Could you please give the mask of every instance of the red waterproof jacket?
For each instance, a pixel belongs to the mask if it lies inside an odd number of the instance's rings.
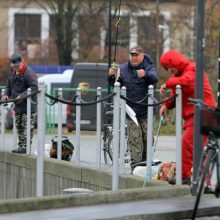
[[[195,62],[191,62],[184,56],[178,52],[173,50],[170,50],[162,55],[160,59],[160,62],[162,66],[166,68],[169,67],[171,68],[174,67],[181,73],[177,76],[172,75],[166,82],[166,87],[170,89],[171,91],[171,96],[175,94],[176,92],[176,85],[181,85],[182,91],[182,116],[185,121],[189,116],[190,116],[194,114],[194,107],[192,104],[188,104],[187,102],[189,97],[194,99],[195,87],[196,70],[196,66]],[[209,105],[216,107],[216,103],[211,86],[210,85],[206,72],[204,75],[204,102]],[[169,110],[174,107],[175,107],[175,101],[176,100],[172,99],[165,103],[165,104]]]

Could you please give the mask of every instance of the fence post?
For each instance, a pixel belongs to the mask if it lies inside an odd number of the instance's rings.
[[[1,104],[1,145],[2,147],[0,148],[4,149],[5,147],[5,108],[4,104]],[[1,94],[2,100],[5,92],[5,89],[2,89],[1,92]]]
[[[27,123],[26,121],[27,125],[27,141],[26,139],[27,150],[26,154],[29,155],[31,154],[31,137],[30,139],[31,133],[31,96],[27,98]],[[27,91],[27,95],[31,95],[31,88],[28,88]]]
[[[101,167],[101,102],[98,102],[97,105],[96,120],[97,118],[96,123],[96,166],[99,170]],[[101,87],[98,87],[97,90],[97,100],[100,100],[101,96]]]
[[[62,156],[61,158],[62,150],[62,103],[60,102],[58,102],[58,138],[57,153],[57,159],[60,160],[61,160]],[[58,99],[60,98],[61,100],[62,96],[62,88],[59,88],[58,91]]]
[[[37,128],[38,136],[38,144],[37,163],[37,168],[36,192],[36,196],[38,197],[42,197],[43,195],[43,186],[44,166],[44,161],[45,141],[45,87],[44,83],[39,83],[39,89],[40,93],[38,95],[38,130]]]
[[[120,160],[119,164],[120,168],[120,173],[124,173],[125,163],[125,131],[126,111],[126,102],[125,100],[121,98],[120,101],[121,106],[120,113],[120,145]],[[121,95],[125,97],[126,97],[126,87],[123,86],[121,90]]]
[[[113,99],[113,103],[114,107],[113,112],[113,164],[112,183],[112,190],[118,190],[119,180],[119,174],[118,170],[119,162],[119,120],[120,102],[120,83],[118,82],[117,81],[114,85],[114,92],[116,93]]]
[[[182,132],[182,92],[181,87],[182,86],[178,85],[176,87],[176,95],[177,93],[176,102],[176,144],[177,148],[176,153],[176,185],[181,185],[182,183],[182,144],[181,140]]]
[[[153,137],[153,106],[148,106],[148,110],[147,127],[147,154],[146,158],[147,162],[146,173],[146,180],[150,180],[152,175],[151,172],[152,159],[153,155],[152,155]],[[149,94],[148,100],[148,104],[153,104],[153,100],[152,98],[154,94],[154,89],[153,85],[150,85],[148,88],[148,96]]]
[[[76,105],[76,163],[79,164],[80,164],[80,129],[81,113],[81,106],[79,105]],[[77,88],[76,95],[77,95],[76,102],[78,104],[82,101],[80,101],[81,97],[81,92],[80,88]]]
[[[15,106],[13,102],[13,112],[14,110],[13,117],[13,149],[16,149],[17,147],[17,136],[16,121],[14,108]]]

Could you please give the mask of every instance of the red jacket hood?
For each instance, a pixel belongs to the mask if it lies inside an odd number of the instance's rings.
[[[190,61],[184,56],[180,53],[174,50],[171,50],[166,52],[160,57],[160,61],[161,65],[165,68],[170,67],[172,68],[173,67],[177,69],[178,71],[182,72],[189,63]]]

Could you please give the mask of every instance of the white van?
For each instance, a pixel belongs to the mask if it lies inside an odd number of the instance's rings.
[[[72,69],[67,69],[61,74],[49,74],[38,77],[38,83],[44,83],[46,88],[46,93],[53,96],[56,96],[59,88],[68,88],[70,87],[70,83],[73,75],[74,70]],[[53,102],[53,101],[47,98],[46,109],[46,122],[50,124],[57,124],[58,122],[58,104],[56,103],[53,105],[52,106],[47,103],[49,103]],[[62,104],[62,124],[66,124],[67,119],[67,115],[66,110],[67,106],[66,104]],[[65,94],[63,91],[63,96],[65,99],[64,94]]]

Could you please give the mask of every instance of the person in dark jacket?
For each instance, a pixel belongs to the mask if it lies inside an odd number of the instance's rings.
[[[26,63],[19,54],[13,54],[10,59],[10,64],[11,70],[8,76],[8,79],[6,84],[5,93],[3,99],[6,100],[10,98],[13,99],[19,99],[15,103],[15,111],[16,125],[18,136],[19,141],[18,142],[18,148],[11,151],[14,153],[20,153],[25,154],[26,152],[27,133],[26,129],[27,117],[27,98],[21,99],[27,95],[27,89],[30,88],[32,93],[38,90],[38,81],[36,75],[30,67],[28,67]],[[34,125],[36,121],[37,115],[37,93],[31,97],[31,143],[32,141]]]
[[[176,86],[180,84],[182,91],[182,117],[184,121],[183,127],[182,142],[182,183],[187,185],[191,185],[191,171],[193,163],[193,153],[194,121],[194,106],[188,104],[188,98],[195,98],[195,86],[196,68],[196,64],[183,55],[177,51],[173,50],[169,50],[161,55],[160,60],[161,65],[166,69],[171,76],[160,88],[160,93],[163,94],[169,89],[171,90],[171,96],[176,94]],[[214,108],[217,106],[215,101],[214,94],[209,81],[206,73],[204,73],[204,84],[203,88],[204,96],[204,102]],[[169,109],[175,108],[175,100],[170,99],[160,107],[160,115],[166,114]],[[176,184],[176,179],[169,180],[169,184]],[[207,142],[207,136],[204,136],[203,145]]]
[[[152,60],[148,54],[146,54],[141,46],[138,45],[131,48],[129,52],[129,61],[119,66],[120,70],[120,76],[118,80],[121,84],[121,86],[126,86],[126,95],[128,99],[135,102],[145,99],[148,92],[149,85],[155,85],[158,81],[157,71],[156,70]],[[147,132],[147,107],[135,104],[127,103],[134,111],[136,114],[136,116],[139,126],[136,125],[133,120],[128,117],[127,116],[128,139],[131,161],[131,173],[135,167],[138,163],[142,161],[146,161]],[[109,81],[114,81],[116,76],[117,71],[117,67],[111,67],[109,70]]]

